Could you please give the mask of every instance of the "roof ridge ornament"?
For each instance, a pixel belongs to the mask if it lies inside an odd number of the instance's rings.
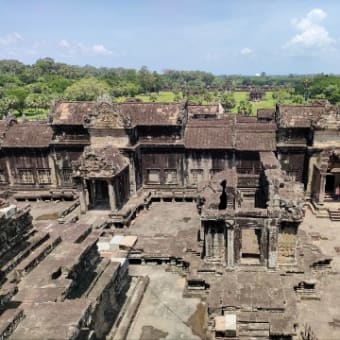
[[[112,102],[111,97],[103,96],[98,98],[94,107],[93,111],[85,115],[83,118],[84,128],[97,128],[101,129],[114,128],[128,128],[132,125],[130,116],[123,113],[121,109],[119,104]]]

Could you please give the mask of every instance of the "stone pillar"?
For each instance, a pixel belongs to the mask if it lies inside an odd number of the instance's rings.
[[[110,207],[111,210],[114,211],[117,209],[117,204],[116,197],[113,185],[112,180],[108,180],[108,191]]]
[[[233,150],[232,157],[232,168],[236,168],[237,164],[236,155],[235,150]]]
[[[210,257],[212,256],[212,250],[211,252],[212,246],[212,242],[213,244],[211,229],[209,227],[205,227],[204,230],[205,249],[205,257],[209,258]]]
[[[315,170],[315,166],[317,163],[317,156],[312,154],[308,154],[309,160],[308,168],[307,181],[306,191],[305,193],[306,197],[311,198],[313,189],[312,186],[313,178],[313,174]]]
[[[9,185],[12,186],[15,184],[15,181],[12,174],[9,160],[6,156],[6,165],[8,177]]]
[[[268,268],[275,269],[276,269],[277,263],[277,251],[278,235],[276,223],[276,220],[272,220],[270,223],[269,230],[269,235],[268,254]]]
[[[56,175],[55,164],[54,160],[51,154],[49,154],[48,157],[48,162],[50,170],[51,178],[51,186],[53,187],[57,187],[58,184]]]
[[[135,170],[136,172],[134,158],[132,154],[129,159],[130,161],[129,172],[130,190],[130,195],[132,196],[136,196],[136,175]]]
[[[227,230],[227,267],[230,268],[234,268],[234,229],[230,226]]]
[[[227,228],[226,233],[226,266],[231,269],[234,268],[235,264],[235,244],[234,246],[235,240],[235,233],[234,226],[235,228],[234,221],[232,220],[226,220],[225,223],[225,227]]]
[[[94,206],[95,202],[95,180],[90,180],[92,181],[88,181],[89,189],[88,187],[89,191],[89,204],[90,206]]]
[[[83,182],[78,184],[77,188],[79,196],[80,206],[81,213],[84,214],[87,212],[88,208],[88,191],[84,188],[86,188],[86,186]]]
[[[324,174],[320,174],[320,187],[318,203],[321,204],[325,203],[324,202],[325,194],[326,178],[326,175]]]
[[[262,265],[267,266],[268,262],[267,260],[268,248],[268,232],[267,228],[263,227],[261,230],[261,236],[260,243],[261,241],[260,248],[260,261]]]

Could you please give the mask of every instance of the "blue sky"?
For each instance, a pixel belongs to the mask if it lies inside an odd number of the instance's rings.
[[[58,61],[81,65],[87,64],[98,66],[140,68],[143,64],[154,70],[160,71],[167,69],[205,70],[218,74],[254,74],[264,71],[270,74],[305,73],[340,73],[340,22],[338,18],[340,11],[340,1],[336,0],[205,0],[70,0],[0,0],[0,59],[17,59],[26,63],[32,63],[38,58],[51,57]]]

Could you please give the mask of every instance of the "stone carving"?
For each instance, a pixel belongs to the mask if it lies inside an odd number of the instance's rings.
[[[126,158],[120,154],[118,150],[111,147],[107,147],[98,149],[89,147],[86,147],[82,156],[79,161],[73,163],[73,177],[96,178],[112,178],[124,168],[129,164]]]
[[[88,127],[101,128],[124,128],[131,127],[131,117],[123,114],[120,109],[119,105],[110,103],[106,101],[98,101],[95,106],[94,111],[84,116],[83,121],[85,127],[90,128]]]

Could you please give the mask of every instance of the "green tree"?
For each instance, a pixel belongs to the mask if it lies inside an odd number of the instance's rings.
[[[0,113],[1,117],[2,117],[8,113],[10,112],[10,110],[14,108],[16,102],[16,98],[12,96],[7,96],[7,97],[0,99]]]
[[[14,109],[15,109],[21,114],[23,113],[25,106],[25,100],[29,93],[29,91],[27,88],[23,87],[10,87],[10,88],[6,90],[6,95],[10,97],[16,101],[14,102],[16,103],[12,104]]]
[[[301,95],[294,95],[296,96],[292,96],[292,102],[298,104],[303,104],[304,100],[304,97]]]
[[[275,91],[274,91],[272,95],[273,99],[275,99],[277,103],[283,103],[288,100],[290,99],[291,95],[287,90],[283,89],[279,89]]]
[[[230,111],[231,109],[235,107],[236,103],[236,101],[233,93],[229,92],[230,93],[223,93],[220,98],[220,100],[221,104],[226,111]]]
[[[157,95],[155,93],[151,93],[149,97],[149,100],[152,102],[156,102],[157,100]]]
[[[252,115],[252,104],[248,101],[240,101],[240,102],[237,108],[237,112],[242,115],[246,115],[248,116]]]
[[[209,103],[213,102],[214,98],[212,93],[209,91],[205,91],[203,95],[204,101],[208,103]]]
[[[183,98],[180,92],[178,92],[174,94],[174,99],[173,97],[174,102],[180,102]]]
[[[27,108],[36,110],[41,109],[46,109],[50,106],[52,99],[51,97],[44,94],[40,94],[32,93],[28,95],[25,100],[25,107]]]
[[[152,73],[150,72],[146,66],[142,66],[140,70],[138,72],[138,77],[137,75],[138,82],[143,92],[149,92],[153,90],[153,83],[154,77]]]
[[[72,100],[85,100],[89,101],[94,100],[98,97],[105,94],[110,94],[111,90],[109,86],[106,82],[98,80],[93,77],[89,78],[85,78],[78,81],[71,85],[72,86],[67,87],[64,93],[65,98]]]
[[[335,104],[339,102],[340,102],[340,90],[339,86],[334,84],[329,84],[323,91],[323,93],[326,99],[330,101],[330,103]]]

